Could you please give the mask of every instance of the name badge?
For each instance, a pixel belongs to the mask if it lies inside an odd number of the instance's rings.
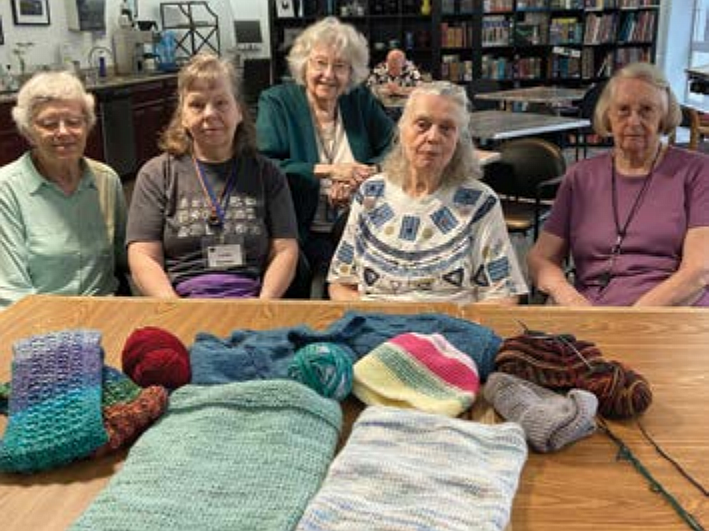
[[[207,260],[209,269],[222,269],[239,266],[243,265],[243,253],[241,244],[232,243],[230,244],[220,244],[210,245],[206,247]]]

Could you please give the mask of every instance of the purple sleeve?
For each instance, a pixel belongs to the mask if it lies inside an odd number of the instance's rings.
[[[573,170],[570,170],[563,179],[554,201],[550,215],[543,227],[543,230],[566,241],[569,241],[569,230],[570,224],[571,206],[573,195],[573,189],[571,175]]]
[[[687,172],[687,208],[688,228],[709,226],[709,157],[700,153],[688,152],[682,152],[682,158],[686,158],[686,162],[682,163],[681,170]]]

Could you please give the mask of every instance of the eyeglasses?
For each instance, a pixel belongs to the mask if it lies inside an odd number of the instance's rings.
[[[86,124],[86,119],[81,116],[68,116],[64,117],[54,117],[35,120],[35,126],[42,130],[53,133],[59,131],[63,123],[65,129],[72,131],[78,131],[83,129]]]
[[[621,120],[628,120],[634,113],[637,115],[638,119],[644,122],[653,122],[657,120],[661,112],[658,107],[648,105],[637,107],[632,107],[628,105],[621,105],[612,108],[612,112],[616,119]]]
[[[309,60],[310,65],[315,72],[322,73],[326,72],[330,67],[336,75],[341,76],[349,73],[351,66],[347,63],[342,61],[330,62],[326,59],[321,57],[311,57]]]

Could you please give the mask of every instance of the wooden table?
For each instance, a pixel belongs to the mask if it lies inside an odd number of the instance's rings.
[[[507,107],[515,103],[531,104],[530,103],[547,105],[553,109],[565,106],[582,99],[586,93],[587,89],[582,89],[561,87],[537,86],[481,93],[475,95],[476,99],[497,101],[501,102]]]
[[[470,131],[473,138],[483,141],[500,141],[520,137],[531,136],[559,132],[586,127],[590,125],[590,120],[581,118],[571,118],[533,113],[516,113],[498,110],[485,110],[471,113]]]
[[[169,329],[190,345],[197,330],[225,336],[235,328],[263,329],[304,323],[322,329],[353,306],[365,310],[407,313],[438,311],[480,322],[506,337],[519,331],[518,319],[535,329],[570,333],[598,343],[607,358],[624,361],[649,379],[654,393],[654,402],[641,421],[658,443],[704,485],[709,484],[709,426],[705,410],[709,400],[709,311],[692,309],[570,309],[547,307],[498,308],[488,305],[457,306],[449,304],[360,303],[356,305],[323,301],[287,301],[264,303],[257,301],[162,301],[144,298],[76,298],[31,296],[0,313],[0,379],[9,380],[12,342],[36,333],[79,327],[101,329],[107,362],[119,366],[119,355],[126,338],[135,328],[151,325]],[[511,528],[515,531],[623,530],[628,531],[668,531],[688,529],[667,502],[649,488],[646,480],[626,461],[616,459],[617,448],[604,433],[598,433],[558,453],[545,455],[529,454],[514,503]],[[0,511],[3,531],[61,530],[73,522],[121,465],[123,454],[108,458],[74,464],[59,470],[31,476],[0,475]],[[633,421],[609,423],[656,479],[705,525],[709,525],[709,502],[644,440]],[[490,420],[491,411],[480,396],[472,413],[475,419]],[[353,399],[344,410],[349,424],[360,408]],[[0,431],[5,424],[0,416]]]

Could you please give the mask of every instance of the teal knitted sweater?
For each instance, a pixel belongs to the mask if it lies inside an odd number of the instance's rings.
[[[302,384],[285,380],[260,380],[207,387],[189,385],[179,389],[171,397],[167,414],[134,445],[124,466],[74,526],[74,530],[192,530],[286,531],[294,528],[308,502],[318,489],[333,456],[341,427],[341,412],[337,402],[323,398]]]

